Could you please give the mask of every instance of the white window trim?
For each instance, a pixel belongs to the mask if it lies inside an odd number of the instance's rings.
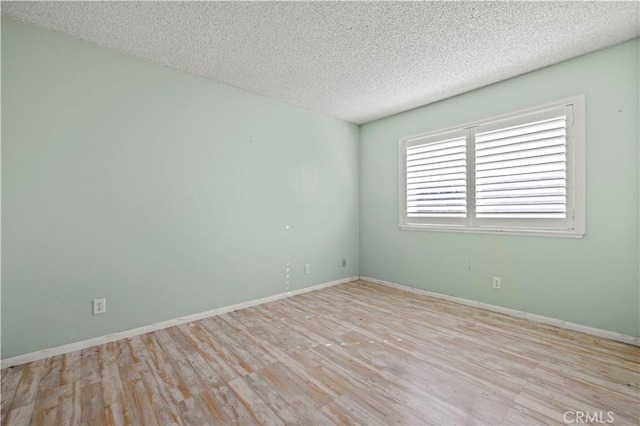
[[[520,235],[575,238],[582,238],[586,231],[586,223],[585,212],[586,208],[585,185],[586,142],[585,125],[585,95],[578,95],[557,101],[498,116],[489,117],[464,124],[430,132],[399,138],[398,143],[399,199],[399,227],[403,230],[411,230],[485,234]],[[433,138],[439,135],[466,130],[471,137],[469,144],[473,145],[475,141],[469,129],[481,125],[485,125],[546,109],[572,105],[573,109],[572,141],[567,147],[568,164],[570,168],[567,172],[567,182],[573,186],[571,193],[573,198],[566,203],[571,207],[567,214],[573,214],[573,229],[542,229],[512,228],[504,226],[483,227],[455,224],[430,224],[408,223],[406,212],[406,162],[405,147],[406,143],[419,139]],[[475,194],[473,155],[467,155],[467,195],[470,200]],[[467,214],[473,216],[474,212],[470,208]]]

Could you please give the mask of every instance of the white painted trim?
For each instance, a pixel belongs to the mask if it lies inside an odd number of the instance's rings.
[[[353,281],[359,279],[359,275],[323,283],[300,289],[279,294],[236,304],[157,323],[93,338],[81,341],[7,358],[0,361],[0,369],[22,364],[83,349],[111,342],[122,339],[140,335],[154,331],[234,311],[267,303],[305,293]]]
[[[399,229],[417,231],[442,232],[474,234],[497,235],[510,235],[523,236],[552,237],[582,239],[585,235],[570,231],[548,230],[537,230],[498,228],[487,228],[459,226],[452,225],[448,226],[444,225],[412,225],[401,225]]]
[[[640,346],[640,337],[633,336],[579,324],[540,315],[525,312],[486,303],[448,295],[411,287],[396,283],[369,277],[360,276],[361,280],[368,281],[409,292],[428,296],[495,312],[536,322],[554,326],[595,336],[633,345]]]

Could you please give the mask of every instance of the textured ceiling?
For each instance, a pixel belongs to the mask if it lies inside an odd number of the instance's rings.
[[[640,2],[283,2],[101,2],[2,2],[2,14],[140,58],[237,87],[354,123],[363,123],[446,98],[637,37],[640,32]]]

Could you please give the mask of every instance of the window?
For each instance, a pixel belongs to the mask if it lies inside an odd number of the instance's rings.
[[[584,97],[580,96],[541,107],[503,116],[483,120],[443,131],[399,139],[400,161],[400,227],[404,229],[442,230],[462,232],[500,233],[582,237],[585,231],[584,166]]]

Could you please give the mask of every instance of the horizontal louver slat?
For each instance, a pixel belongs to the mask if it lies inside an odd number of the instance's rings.
[[[564,194],[561,195],[553,196],[518,197],[489,198],[483,199],[477,199],[477,206],[495,206],[515,204],[521,205],[528,204],[563,204],[565,201]]]
[[[502,169],[477,171],[476,176],[478,180],[480,179],[494,177],[509,178],[519,176],[530,173],[551,172],[566,172],[566,162],[556,162],[558,163],[543,164]]]
[[[448,212],[438,211],[434,213],[425,212],[419,211],[414,212],[410,212],[412,217],[419,218],[459,218],[465,212]]]
[[[406,148],[406,209],[408,217],[430,217],[453,218],[466,216],[466,137],[459,137],[450,139],[417,145]]]
[[[482,218],[489,219],[562,219],[566,218],[566,213],[551,213],[547,212],[543,213],[538,212],[528,213],[517,212],[501,213],[486,213],[486,212],[482,214]]]
[[[425,152],[442,150],[451,148],[462,147],[466,147],[466,142],[465,138],[455,138],[439,142],[435,142],[408,147],[406,148],[406,152],[408,156],[417,154]]]
[[[448,206],[465,206],[467,201],[463,198],[439,198],[437,199],[431,199],[427,200],[423,199],[417,200],[407,200],[407,207],[419,207],[423,206],[425,207]]]
[[[451,146],[447,145],[446,147],[441,147],[437,149],[432,149],[427,151],[419,150],[411,152],[407,152],[407,158],[410,160],[415,160],[427,158],[436,158],[441,157],[447,155],[454,155],[460,153],[464,153],[466,149],[466,145],[461,145]]]
[[[451,182],[466,178],[466,170],[465,173],[461,173],[446,175],[429,176],[425,177],[420,177],[408,179],[408,186],[416,185],[420,185],[423,183],[429,183],[438,184],[438,186],[447,186]]]
[[[413,195],[407,194],[407,200],[410,201],[420,200],[441,199],[455,199],[457,198],[464,199],[465,191],[463,187],[462,190],[453,191],[446,193],[421,193]]]
[[[441,162],[460,160],[465,158],[465,153],[466,152],[463,151],[441,156],[434,157],[434,156],[423,158],[411,157],[407,157],[407,167],[410,168],[416,166]]]
[[[518,182],[533,182],[543,180],[566,179],[566,173],[563,169],[558,171],[546,171],[534,173],[524,173],[516,175],[504,176],[500,176],[477,178],[475,182],[482,184],[494,184]]]
[[[495,170],[507,168],[512,168],[520,166],[525,166],[541,164],[564,163],[567,155],[563,154],[557,154],[538,156],[534,156],[513,160],[496,161],[496,162],[480,164],[476,163],[476,167],[479,172],[487,170]]]
[[[475,196],[476,218],[530,218],[548,219],[566,217],[566,128],[565,117],[563,116],[512,127],[483,132],[481,128],[477,129],[475,146],[476,150],[475,163],[476,169]]]
[[[466,168],[466,161],[463,159],[459,159],[455,161],[448,161],[429,163],[423,163],[416,165],[407,167],[407,173],[413,173],[428,170],[436,170],[444,168],[459,167]]]
[[[552,180],[542,180],[524,181],[516,182],[494,183],[481,185],[482,188],[480,194],[484,191],[498,191],[522,189],[549,188],[555,188],[560,187],[564,188],[566,183],[564,179],[554,179]]]
[[[507,152],[499,154],[495,154],[482,157],[477,157],[476,164],[502,163],[503,165],[510,164],[511,161],[541,157],[546,158],[550,155],[562,155],[566,154],[565,145],[557,145],[559,146],[546,147],[521,151]],[[527,165],[531,163],[523,163]]]
[[[558,137],[540,140],[536,139],[521,143],[517,143],[493,147],[486,147],[476,146],[476,156],[481,157],[498,153],[502,153],[519,151],[523,151],[531,149],[547,147],[559,145],[564,145],[565,135],[563,134]]]
[[[533,142],[540,144],[550,143],[551,144],[555,143],[556,139],[565,137],[566,133],[564,128],[556,129],[550,130],[506,138],[482,142],[483,141],[477,142],[477,149],[483,151],[502,147],[507,145],[515,147]]]
[[[419,186],[415,188],[407,188],[407,195],[413,195],[418,194],[423,192],[438,193],[456,191],[459,189],[461,189],[463,193],[467,185],[465,181],[456,179],[456,180],[447,181],[443,182],[422,182],[418,184]]]
[[[434,167],[434,168],[421,171],[412,172],[408,172],[407,175],[408,178],[415,178],[433,176],[440,176],[444,175],[446,176],[458,174],[466,173],[466,168],[463,166],[457,166],[453,167],[440,168]],[[446,180],[445,178],[441,178],[442,180]]]
[[[535,205],[523,204],[509,204],[511,205],[489,206],[477,206],[477,212],[482,213],[505,213],[509,212],[522,213],[542,213],[549,212],[560,213],[564,212],[564,205],[552,204],[539,204]]]
[[[560,195],[565,195],[566,191],[566,187],[561,187],[537,188],[531,189],[517,189],[513,190],[491,191],[485,191],[483,190],[477,191],[477,198],[508,198],[530,196]]]
[[[488,132],[481,132],[476,133],[476,143],[481,145],[485,143],[494,143],[500,140],[507,140],[528,135],[533,135],[537,133],[555,129],[565,129],[565,117],[563,116],[552,119],[544,120],[536,122]]]
[[[413,201],[420,202],[418,201],[435,200],[447,200],[460,199],[464,200],[464,192],[456,192],[458,193],[438,194],[430,194],[412,195],[414,196],[408,195],[407,200],[408,204]]]

